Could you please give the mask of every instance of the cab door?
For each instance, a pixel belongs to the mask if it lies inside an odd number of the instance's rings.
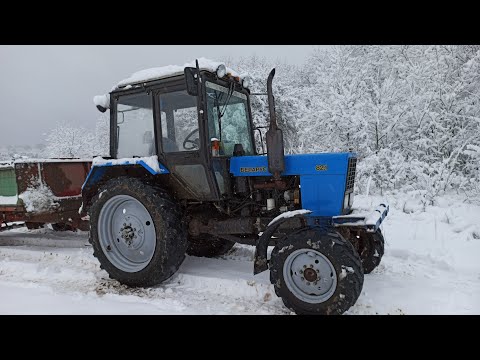
[[[206,155],[205,127],[198,102],[198,98],[187,94],[184,86],[179,86],[160,89],[154,92],[157,134],[157,144],[159,159],[166,165],[170,172],[174,189],[179,189],[178,196],[185,199],[194,200],[218,200],[218,189],[215,183],[210,166],[209,159]]]

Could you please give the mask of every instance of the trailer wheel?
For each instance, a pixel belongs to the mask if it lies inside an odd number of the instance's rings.
[[[108,182],[99,190],[89,211],[91,221],[90,240],[94,250],[94,254],[100,262],[101,266],[109,273],[110,277],[125,285],[137,287],[147,287],[157,285],[170,277],[177,271],[184,259],[187,246],[187,236],[185,223],[182,210],[165,191],[146,184],[138,179],[121,177]]]
[[[71,231],[73,232],[77,230],[72,226],[66,223],[52,223],[51,225],[53,230],[58,232]]]
[[[299,314],[315,315],[342,314],[355,304],[362,290],[364,277],[360,257],[350,242],[346,240],[337,233],[323,233],[315,228],[307,228],[288,235],[279,241],[272,252],[270,263],[270,279],[275,289],[277,296],[281,297],[285,306]]]
[[[195,237],[189,236],[188,240],[189,242],[187,250],[187,254],[192,256],[201,257],[205,257],[210,258],[220,256],[225,254],[229,252],[233,247],[235,243],[210,235],[203,234]]]
[[[45,223],[29,222],[25,222],[25,226],[26,226],[28,230],[33,230],[43,228],[44,224]]]

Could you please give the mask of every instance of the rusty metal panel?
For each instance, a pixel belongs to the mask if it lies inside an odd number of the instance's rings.
[[[81,188],[91,168],[91,162],[74,160],[69,161],[63,160],[48,160],[50,161],[28,162],[15,163],[15,168],[18,190],[19,195],[29,188],[37,188],[41,183],[51,189],[53,193],[56,197],[68,197],[81,195]]]
[[[87,176],[91,166],[91,162],[68,162],[54,163],[51,162],[42,164],[42,177],[45,183],[52,191],[55,196],[60,197],[78,196],[81,195],[81,188]]]

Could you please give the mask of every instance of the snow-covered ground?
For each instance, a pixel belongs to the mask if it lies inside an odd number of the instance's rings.
[[[90,247],[86,246],[87,233],[56,233],[47,229],[31,231],[18,229],[0,233],[0,282],[0,314],[291,314],[275,295],[269,281],[268,271],[257,276],[253,276],[253,247],[237,245],[231,254],[215,259],[187,257],[177,274],[159,287],[148,289],[129,289],[110,279],[105,271],[101,271]],[[480,314],[480,206],[466,204],[458,196],[443,196],[435,206],[429,206],[424,210],[418,199],[402,195],[386,196],[392,209],[383,226],[386,239],[386,251],[381,265],[371,275],[366,275],[363,291],[355,306],[346,314]],[[355,206],[364,209],[371,209],[380,203],[381,198],[356,196]]]

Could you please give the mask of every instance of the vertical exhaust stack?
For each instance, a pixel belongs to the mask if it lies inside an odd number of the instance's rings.
[[[267,89],[270,118],[270,127],[266,134],[268,166],[269,172],[273,174],[275,180],[280,180],[280,175],[285,169],[284,150],[283,131],[277,127],[274,98],[272,88],[272,83],[275,72],[273,68],[268,77],[267,84]]]

